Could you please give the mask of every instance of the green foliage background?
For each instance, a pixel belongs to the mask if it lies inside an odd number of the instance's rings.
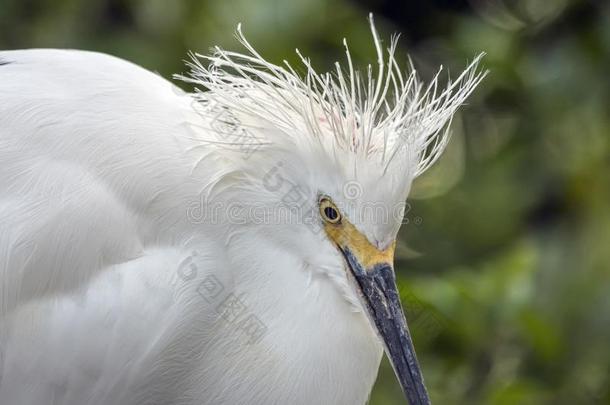
[[[454,136],[443,160],[415,184],[410,200],[409,223],[402,227],[397,268],[400,286],[423,371],[435,404],[610,404],[610,78],[610,4],[602,1],[568,0],[373,1],[269,0],[205,1],[120,0],[0,0],[0,48],[60,47],[101,50],[133,61],[166,76],[184,71],[183,61],[189,50],[205,52],[213,45],[239,48],[232,34],[240,20],[248,37],[269,60],[297,62],[294,47],[311,56],[317,67],[326,68],[342,56],[341,39],[346,36],[360,66],[375,60],[366,14],[375,11],[377,24],[386,39],[394,32],[401,32],[401,54],[409,53],[424,77],[430,77],[441,63],[455,73],[480,51],[486,52],[485,65],[491,72],[453,124]],[[384,363],[370,403],[374,405],[405,403],[390,368]]]

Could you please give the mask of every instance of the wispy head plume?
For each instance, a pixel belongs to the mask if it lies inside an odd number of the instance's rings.
[[[208,91],[197,93],[202,100],[210,101],[237,114],[270,123],[289,137],[309,137],[325,145],[373,158],[379,158],[386,167],[403,153],[417,157],[412,169],[414,177],[423,173],[440,157],[450,137],[449,127],[454,114],[487,73],[478,69],[483,54],[478,55],[457,78],[443,87],[439,82],[442,66],[428,85],[422,82],[412,64],[403,72],[395,58],[398,36],[393,37],[388,48],[384,50],[371,14],[369,20],[377,57],[376,70],[369,64],[364,74],[355,68],[345,39],[346,66],[337,62],[333,71],[318,74],[307,57],[296,51],[307,73],[301,75],[285,60],[281,66],[266,61],[247,40],[238,25],[237,37],[246,49],[247,53],[229,51],[216,47],[212,55],[193,54],[190,75],[177,77]]]

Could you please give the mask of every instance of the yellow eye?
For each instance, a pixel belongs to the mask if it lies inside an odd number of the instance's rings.
[[[320,213],[321,217],[327,222],[333,224],[338,224],[341,220],[341,215],[338,209],[335,205],[329,198],[323,197],[320,201],[319,205]]]

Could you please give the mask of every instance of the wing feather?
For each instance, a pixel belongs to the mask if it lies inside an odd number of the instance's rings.
[[[187,237],[191,226],[185,215],[187,205],[197,198],[201,183],[206,182],[205,171],[194,176],[192,169],[200,158],[188,152],[198,143],[190,124],[202,119],[193,112],[191,96],[159,76],[133,64],[111,56],[91,52],[62,50],[26,50],[0,52],[0,60],[5,61],[0,71],[0,314],[6,313],[20,303],[77,288],[105,268],[139,258],[146,246],[170,244]]]

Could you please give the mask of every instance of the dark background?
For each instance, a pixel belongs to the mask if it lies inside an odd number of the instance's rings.
[[[316,66],[323,70],[342,57],[341,39],[346,36],[359,66],[376,61],[365,15],[372,10],[384,39],[396,32],[402,33],[400,52],[404,61],[408,51],[423,77],[430,77],[441,63],[455,75],[480,51],[488,53],[483,63],[491,72],[453,123],[453,138],[443,159],[416,183],[410,199],[409,223],[402,227],[397,266],[400,286],[424,374],[435,404],[609,404],[610,333],[610,2],[577,0],[362,1],[328,1],[244,0],[232,1],[58,0],[46,1],[0,0],[0,48],[58,47],[97,50],[126,58],[168,77],[185,70],[183,62],[189,50],[205,52],[213,45],[240,50],[232,33],[240,21],[246,35],[265,57],[278,62],[285,58],[297,65],[294,47],[311,56]],[[405,404],[390,367],[384,363],[371,401],[373,405]]]

